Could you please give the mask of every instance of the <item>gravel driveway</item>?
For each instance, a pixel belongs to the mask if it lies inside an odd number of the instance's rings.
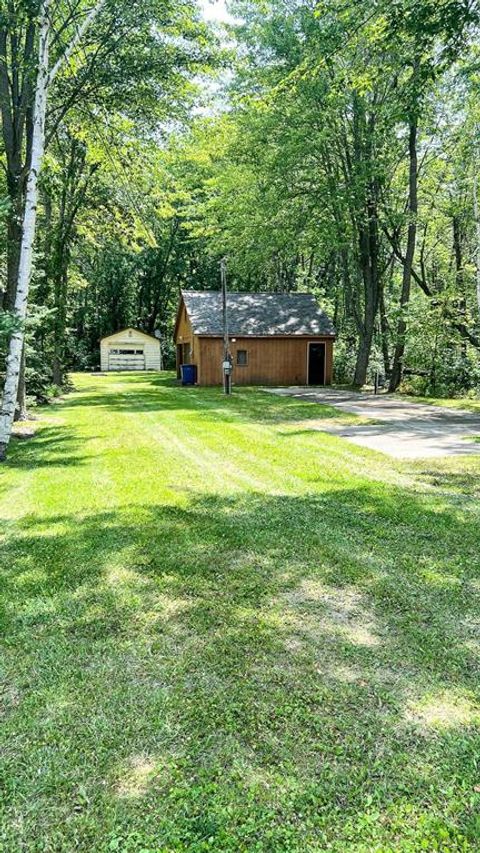
[[[331,389],[293,387],[287,388],[264,389],[276,394],[290,396],[335,407],[341,411],[346,411],[377,422],[355,426],[323,425],[317,429],[344,437],[356,444],[400,458],[420,458],[475,454],[480,453],[480,414],[474,414],[461,410],[408,402],[382,394],[376,395],[365,392],[354,392]]]

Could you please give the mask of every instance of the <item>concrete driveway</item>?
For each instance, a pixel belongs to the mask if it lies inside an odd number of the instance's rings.
[[[292,387],[288,388],[264,389],[276,394],[289,396],[334,407],[375,421],[375,423],[349,426],[323,424],[312,428],[344,437],[356,444],[400,458],[419,458],[480,454],[480,414],[474,414],[461,410],[408,402],[390,397],[389,395],[344,391],[331,389]]]

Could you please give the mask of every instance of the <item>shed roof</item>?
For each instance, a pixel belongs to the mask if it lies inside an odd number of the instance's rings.
[[[132,334],[138,337],[159,343],[157,338],[146,333],[140,330],[136,329],[132,327],[128,327],[118,331],[102,338],[101,342],[110,340],[111,339],[120,338],[127,333]]]
[[[229,292],[227,296],[228,322],[229,336],[248,336],[335,336],[335,329],[329,317],[319,308],[314,296],[308,293],[239,292]],[[194,291],[182,290],[182,296],[194,334],[206,336],[223,336],[222,300],[220,291]]]

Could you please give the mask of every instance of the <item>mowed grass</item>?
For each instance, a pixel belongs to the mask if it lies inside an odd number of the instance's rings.
[[[435,397],[431,396],[427,397],[404,395],[397,395],[399,399],[403,400],[408,399],[414,402],[432,404],[432,405],[468,411],[474,413],[480,413],[480,397],[469,397],[449,398]]]
[[[337,851],[445,851],[479,850],[480,740],[479,734],[480,460],[475,457],[403,464],[308,428],[308,420],[337,416],[335,411],[246,389],[227,399],[216,389],[183,389],[156,375],[74,376],[76,391],[42,414],[34,439],[14,442],[8,463],[0,471],[1,558],[0,851],[121,851],[127,853],[176,853],[180,851]]]

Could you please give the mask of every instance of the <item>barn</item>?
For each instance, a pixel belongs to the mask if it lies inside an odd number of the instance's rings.
[[[233,360],[233,383],[239,385],[322,385],[331,383],[335,331],[332,321],[319,307],[313,295],[307,293],[229,292],[227,298],[227,310],[230,350]],[[178,377],[183,364],[195,364],[198,385],[216,385],[222,383],[223,333],[222,297],[220,291],[195,291],[183,290],[181,294],[174,332]]]
[[[161,347],[158,339],[134,328],[128,328],[103,338],[100,343],[101,371],[124,371],[131,370],[135,371],[156,370],[161,370]]]

